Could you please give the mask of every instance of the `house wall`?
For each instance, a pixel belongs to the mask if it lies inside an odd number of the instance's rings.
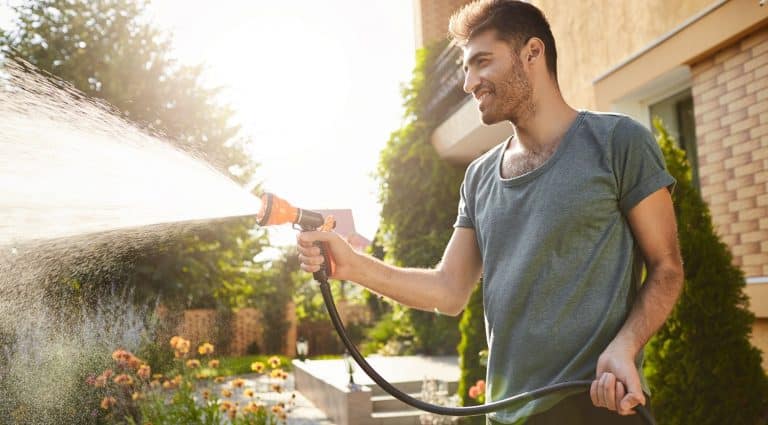
[[[768,28],[764,28],[716,52],[705,59],[691,66],[694,109],[696,120],[697,142],[702,195],[708,204],[717,230],[734,254],[734,263],[742,268],[747,277],[768,276]]]

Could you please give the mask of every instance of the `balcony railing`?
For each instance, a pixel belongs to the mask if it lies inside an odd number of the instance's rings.
[[[427,73],[428,88],[431,96],[425,107],[426,117],[438,124],[446,120],[470,96],[463,91],[464,73],[462,67],[462,49],[452,41],[438,57]]]

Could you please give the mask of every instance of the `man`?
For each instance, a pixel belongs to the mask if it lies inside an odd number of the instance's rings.
[[[640,373],[643,346],[669,315],[682,289],[683,274],[670,192],[675,182],[665,169],[661,152],[648,130],[625,116],[574,110],[564,101],[557,82],[555,41],[544,15],[532,5],[517,0],[471,2],[450,19],[450,33],[464,49],[465,90],[476,98],[483,123],[491,124],[507,120],[514,124],[515,134],[468,166],[462,187],[455,230],[438,265],[432,270],[396,268],[355,252],[334,233],[308,232],[298,236],[302,269],[316,272],[323,260],[312,241],[327,241],[337,264],[335,277],[359,283],[378,293],[414,308],[456,315],[461,312],[482,273],[489,351],[487,400],[492,401],[557,382],[594,378],[590,391],[563,392],[489,415],[490,424],[629,424],[642,423],[632,408],[647,403],[647,390]],[[648,275],[641,283],[643,261]]]

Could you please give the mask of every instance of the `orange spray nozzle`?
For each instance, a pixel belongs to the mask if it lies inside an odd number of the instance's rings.
[[[320,228],[325,224],[325,220],[322,215],[316,212],[295,207],[286,201],[270,193],[264,193],[261,198],[262,202],[260,211],[257,216],[259,225],[263,226],[268,225],[277,225],[289,223],[299,225],[304,230],[315,230]]]

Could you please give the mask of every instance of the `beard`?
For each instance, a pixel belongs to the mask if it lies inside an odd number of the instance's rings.
[[[481,108],[481,121],[488,126],[503,121],[511,121],[513,125],[517,125],[526,120],[536,111],[532,98],[533,89],[529,80],[522,70],[522,63],[516,55],[514,61],[508,72],[504,74],[498,84],[488,81],[484,82],[483,86],[489,90],[492,97],[486,106]]]

